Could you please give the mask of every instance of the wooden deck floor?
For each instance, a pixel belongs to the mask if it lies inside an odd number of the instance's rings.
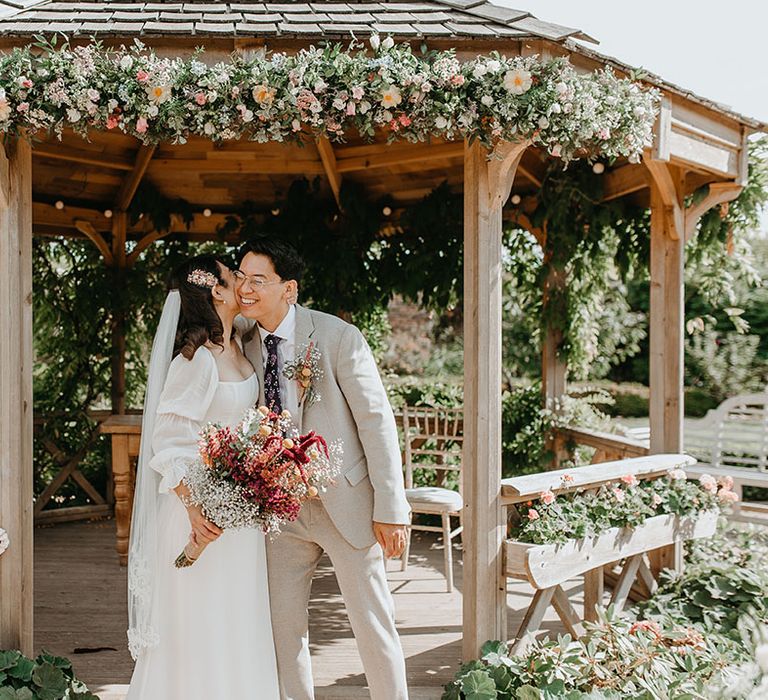
[[[64,524],[35,530],[35,646],[72,658],[76,672],[102,700],[122,700],[133,669],[126,643],[126,569],[119,567],[114,549],[114,521]],[[410,566],[406,572],[399,572],[399,562],[390,562],[390,586],[395,599],[398,626],[407,661],[408,680],[413,700],[439,699],[442,686],[452,677],[461,660],[461,564],[455,565],[456,591],[445,593],[441,542],[430,534],[415,534]],[[368,697],[362,667],[330,563],[324,558],[314,583],[310,615],[310,635],[318,700],[363,699]],[[511,583],[508,597],[510,638],[514,633],[534,591],[525,583]],[[563,630],[551,610],[544,627],[553,634]],[[569,589],[578,596],[577,581]]]

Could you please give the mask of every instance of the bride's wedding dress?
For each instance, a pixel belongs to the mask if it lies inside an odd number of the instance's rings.
[[[207,421],[233,426],[258,399],[258,381],[255,374],[240,382],[219,382],[216,362],[206,347],[199,347],[191,362],[179,355],[171,363],[157,411],[152,441],[154,454],[149,465],[161,475],[157,515],[157,580],[153,588],[152,605],[156,607],[157,644],[140,649],[127,700],[200,700],[229,699],[278,700],[279,692],[269,603],[264,534],[257,530],[226,531],[206,548],[198,561],[191,568],[175,569],[174,561],[188,540],[191,529],[186,510],[173,490],[184,475],[185,461],[197,455],[198,432]]]

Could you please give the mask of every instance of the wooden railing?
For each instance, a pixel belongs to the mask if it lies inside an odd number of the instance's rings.
[[[584,446],[594,448],[595,452],[590,462],[594,464],[609,461],[642,457],[650,454],[649,447],[645,442],[632,438],[605,432],[576,427],[560,428],[554,432],[553,447],[555,455],[555,468],[559,467],[564,460],[572,457],[575,446]]]

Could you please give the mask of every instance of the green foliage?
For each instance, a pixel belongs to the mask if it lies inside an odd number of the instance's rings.
[[[42,652],[36,659],[29,659],[16,650],[0,650],[0,700],[98,700],[98,697],[90,693],[85,685],[75,677],[71,662],[67,659]]]
[[[733,658],[731,649],[718,641],[707,641],[698,633],[680,626],[663,628],[635,623],[631,618],[620,616],[610,609],[601,612],[598,624],[587,623],[586,636],[574,641],[568,635],[536,642],[522,655],[511,655],[506,644],[497,641],[485,643],[481,651],[481,658],[464,665],[445,689],[443,700],[470,698],[476,688],[482,688],[488,698],[524,700],[619,700],[623,698],[638,700],[689,700],[706,697],[708,685]]]
[[[688,383],[704,390],[719,403],[728,397],[736,394],[762,390],[768,380],[768,361],[758,356],[760,337],[753,335],[744,335],[733,331],[723,334],[708,329],[686,339],[685,345],[687,356],[685,372]]]
[[[686,565],[682,573],[664,571],[660,587],[652,599],[639,607],[643,615],[666,623],[679,624],[692,623],[709,634],[723,635],[737,641],[741,639],[740,620],[746,616],[765,624],[768,620],[768,535],[762,527],[721,529],[714,538],[690,542]]]

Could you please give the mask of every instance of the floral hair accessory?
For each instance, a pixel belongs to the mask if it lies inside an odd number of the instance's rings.
[[[212,288],[216,285],[218,281],[216,277],[213,273],[196,268],[189,273],[186,281],[200,287]]]

